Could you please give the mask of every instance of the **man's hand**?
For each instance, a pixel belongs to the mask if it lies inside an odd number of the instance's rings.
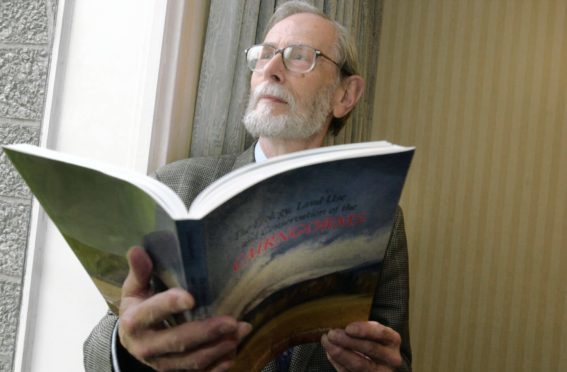
[[[353,372],[358,371],[393,371],[402,364],[402,360],[400,352],[401,337],[396,331],[377,322],[373,321],[362,321],[349,324],[344,330],[340,329],[332,330],[322,336],[321,342],[327,353],[328,359],[339,372],[349,371]]]
[[[184,290],[177,288],[156,294],[152,293],[149,285],[152,268],[151,260],[145,251],[137,246],[128,252],[130,271],[123,285],[119,321],[119,336],[121,344],[137,359],[157,370],[224,371],[231,367],[237,344],[251,331],[251,325],[226,316],[209,318],[204,320],[187,322],[170,328],[164,327],[164,321],[171,316],[193,308],[195,304],[192,296]]]

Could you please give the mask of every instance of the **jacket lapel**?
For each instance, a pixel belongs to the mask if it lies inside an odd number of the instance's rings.
[[[232,170],[234,170],[246,165],[254,162],[255,161],[254,154],[254,150],[256,143],[255,141],[251,146],[242,153],[238,155],[234,163]]]

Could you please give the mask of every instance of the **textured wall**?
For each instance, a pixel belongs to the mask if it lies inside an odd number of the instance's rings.
[[[376,104],[377,118],[374,136],[417,146],[417,152],[402,202],[405,209],[410,246],[411,285],[411,327],[416,371],[567,371],[567,115],[567,0],[430,0],[410,1],[386,0],[384,7]]]
[[[1,0],[0,5],[0,145],[15,143],[39,143],[40,129],[47,87],[47,78],[57,0]],[[0,150],[0,372],[12,371],[20,306],[21,291],[31,205],[31,196]]]

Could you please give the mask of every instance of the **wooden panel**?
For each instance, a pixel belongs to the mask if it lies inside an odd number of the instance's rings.
[[[411,258],[411,327],[416,371],[567,371],[567,274],[563,267],[566,263],[567,197],[567,2],[560,0],[498,0],[435,0],[407,1],[385,0],[375,105],[373,138],[416,145],[418,150],[402,203],[406,213]]]

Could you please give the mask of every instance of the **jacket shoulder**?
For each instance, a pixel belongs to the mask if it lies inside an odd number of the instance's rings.
[[[187,208],[200,192],[215,180],[230,172],[233,168],[237,157],[236,155],[223,155],[218,157],[213,157],[191,158],[180,160],[166,165],[158,169],[154,175],[156,179],[168,186],[181,197]]]

